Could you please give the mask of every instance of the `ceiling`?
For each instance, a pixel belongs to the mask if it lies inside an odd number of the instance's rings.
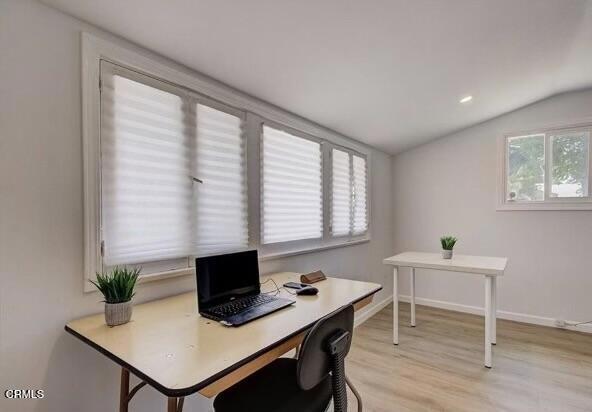
[[[392,153],[398,152],[560,92],[592,86],[592,0],[238,0],[232,1],[210,0],[40,0],[45,3],[129,40],[243,91],[358,140]],[[474,95],[470,104],[459,104],[460,97]]]

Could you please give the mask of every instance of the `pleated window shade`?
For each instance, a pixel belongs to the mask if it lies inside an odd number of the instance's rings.
[[[262,140],[262,213],[261,217],[262,225],[262,243],[267,244],[306,239],[316,239],[322,237],[322,166],[321,147],[320,143],[296,136],[292,134],[264,125]]]
[[[196,185],[197,251],[201,254],[207,254],[241,249],[248,247],[247,195],[245,177],[245,151],[242,130],[242,122],[240,118],[198,103],[197,108],[197,175],[204,183]]]
[[[119,75],[112,65],[101,63],[101,216],[104,265],[133,264],[179,258],[219,251],[240,249],[247,246],[246,189],[244,179],[244,147],[240,118],[201,104],[182,89],[139,74],[130,75],[135,80]],[[203,180],[203,185],[194,181],[193,177]]]
[[[367,163],[365,158],[356,155],[352,155],[353,173],[353,226],[352,230],[354,235],[359,235],[365,233],[368,228],[367,187]]]
[[[331,230],[332,237],[347,236],[364,234],[368,229],[367,208],[367,167],[365,158],[343,150],[332,149],[332,157]]]
[[[351,181],[352,179],[350,165],[350,156],[348,152],[332,149],[332,204],[331,223],[332,235],[337,236],[350,235],[352,203],[352,192]]]

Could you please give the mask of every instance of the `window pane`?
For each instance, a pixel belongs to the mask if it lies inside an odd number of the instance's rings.
[[[196,254],[206,254],[239,250],[248,247],[247,206],[247,196],[245,180],[244,145],[241,118],[201,104],[197,104],[196,177],[204,182],[194,184],[196,200]]]
[[[543,134],[537,135],[515,137],[508,139],[508,164],[507,187],[507,199],[511,201],[542,201],[544,200],[545,138]]]
[[[351,183],[350,154],[344,151],[336,149],[332,149],[332,192],[331,233],[335,236],[349,235],[350,231],[352,206],[352,190]]]
[[[551,197],[583,197],[588,196],[589,148],[589,132],[585,131],[581,131],[551,136],[552,152],[552,168]]]
[[[101,97],[101,124],[102,238],[105,242],[104,261],[106,265],[141,263],[187,256],[191,253],[191,243],[192,187],[189,178],[191,168],[190,143],[185,131],[190,121],[184,112],[182,99],[176,95],[151,86],[116,75],[104,73]]]
[[[353,186],[354,204],[353,227],[353,234],[361,234],[367,231],[368,224],[367,223],[367,178],[366,174],[367,172],[366,167],[367,169],[366,159],[362,157],[354,155],[353,158],[353,180],[354,178]]]
[[[321,174],[321,144],[269,127],[264,125],[262,141],[263,146],[262,155],[262,243],[266,244],[304,239],[322,238],[322,197]]]
[[[103,263],[107,266],[130,264],[141,264],[149,270],[168,270],[186,265],[188,256],[238,250],[248,247],[247,198],[245,175],[245,152],[241,118],[199,103],[178,87],[122,69],[108,63],[101,63],[102,88],[101,97],[101,218],[104,247]],[[201,179],[203,183],[193,182],[192,177]]]

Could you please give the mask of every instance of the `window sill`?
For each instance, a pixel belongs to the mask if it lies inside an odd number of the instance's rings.
[[[365,237],[363,238],[355,239],[348,241],[343,241],[338,243],[330,244],[319,246],[296,248],[289,250],[281,252],[274,253],[270,253],[259,256],[259,261],[268,261],[281,258],[316,252],[338,248],[362,244],[370,241],[370,237]]]
[[[558,201],[547,201],[549,202],[513,203],[506,203],[498,204],[496,210],[499,211],[565,211],[592,210],[592,201],[586,201],[564,202]]]
[[[338,248],[352,246],[370,242],[370,237],[365,237],[348,241],[344,241],[337,243],[320,246],[316,246],[304,248],[297,248],[283,252],[274,253],[262,255],[259,258],[260,261],[269,261],[282,258],[304,254],[318,252]],[[195,274],[194,268],[184,268],[174,270],[152,273],[140,276],[138,280],[138,284],[141,284]],[[84,290],[88,293],[97,292],[96,288],[89,284]]]
[[[141,275],[138,279],[137,284],[142,284],[157,281],[169,279],[182,276],[190,275],[194,275],[194,268],[183,268],[179,269],[157,272]],[[88,293],[99,292],[94,286],[89,283],[85,283],[84,292]]]

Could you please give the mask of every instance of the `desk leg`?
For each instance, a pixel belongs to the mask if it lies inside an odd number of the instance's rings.
[[[399,342],[398,325],[399,308],[398,310],[398,267],[394,267],[393,272],[393,343],[397,346]]]
[[[178,398],[174,397],[170,397],[168,398],[167,407],[167,412],[182,412],[184,403],[184,397]]]
[[[493,281],[493,276],[485,276],[485,323],[484,327],[485,331],[485,359],[484,363],[487,368],[492,368],[492,310]]]
[[[128,412],[129,393],[129,389],[130,373],[126,368],[122,368],[121,372],[120,387],[120,401],[119,412]]]
[[[491,341],[493,345],[496,345],[496,337],[497,333],[496,329],[497,317],[497,276],[492,276],[492,308],[491,331]]]
[[[415,327],[416,325],[416,317],[415,296],[415,268],[411,267],[410,284],[410,304],[411,318],[411,322],[410,320],[411,327]]]

